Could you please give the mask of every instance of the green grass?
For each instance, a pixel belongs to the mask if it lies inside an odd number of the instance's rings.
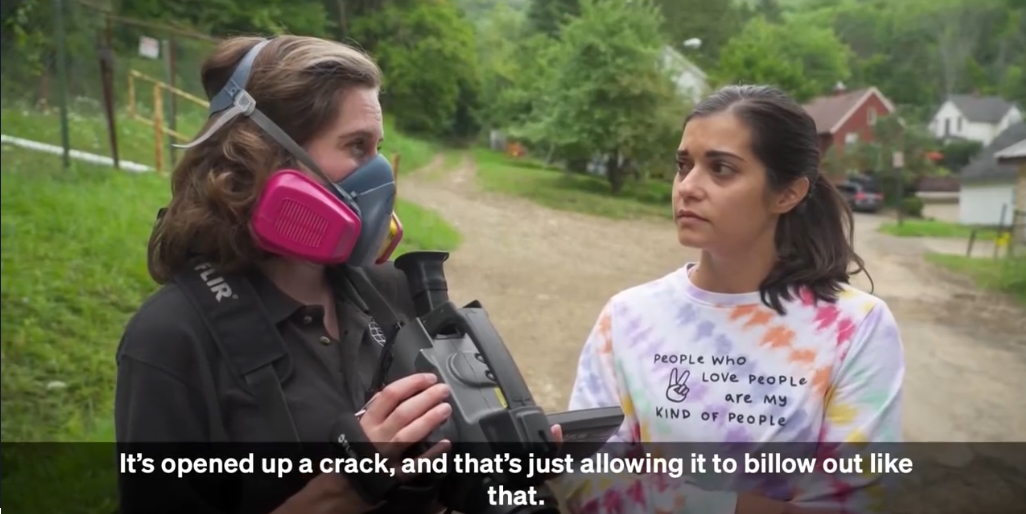
[[[396,251],[395,256],[412,251],[421,250],[433,250],[452,251],[461,244],[461,234],[437,212],[400,198],[395,209],[403,224],[404,237]]]
[[[550,169],[528,160],[515,160],[497,152],[480,149],[473,152],[474,158],[478,166],[478,182],[486,190],[522,197],[551,208],[617,219],[627,219],[649,217],[669,218],[671,214],[671,187],[669,183],[631,181],[618,196],[611,195],[608,183],[604,178],[580,174],[571,174],[558,170]]]
[[[59,512],[63,514],[110,514],[118,512],[117,470],[116,446],[112,444],[96,444],[86,443],[70,444],[24,443],[10,444],[4,441],[4,451],[1,458],[3,473],[1,478],[0,501],[21,512]]]
[[[905,219],[900,226],[896,221],[880,224],[879,230],[887,234],[900,237],[924,237],[947,238],[969,238],[975,228],[977,240],[992,240],[996,238],[998,232],[991,228],[980,228],[937,220],[929,219]]]
[[[45,113],[28,109],[4,108],[0,113],[4,134],[12,136],[55,145],[61,145],[59,116],[56,110]],[[152,128],[143,123],[129,119],[122,112],[115,121],[118,135],[118,148],[119,158],[124,161],[130,161],[153,167],[156,161],[156,139]],[[71,148],[108,157],[112,155],[106,120],[101,116],[85,116],[69,112],[69,139]],[[188,133],[193,133],[201,126],[197,120],[187,120],[183,117],[179,121],[179,129]],[[165,154],[165,173],[169,172],[170,162]]]
[[[0,114],[4,134],[40,142],[61,145],[59,117],[56,110],[46,113],[27,109],[3,108]],[[126,112],[120,112],[115,120],[119,159],[154,167],[157,159],[156,137],[151,125],[128,118]],[[391,161],[394,155],[400,154],[400,174],[410,173],[428,164],[441,149],[432,143],[406,136],[394,130],[394,122],[387,116],[384,123],[385,137],[381,151]],[[83,116],[71,112],[69,116],[69,138],[71,148],[110,157],[112,153],[109,140],[107,122],[102,116]],[[189,136],[196,134],[204,121],[202,115],[191,108],[177,118],[178,131]],[[165,146],[163,154],[165,173],[170,173],[170,154]]]
[[[928,261],[955,272],[971,277],[978,287],[985,289],[1009,294],[1026,306],[1026,256],[1010,258],[974,258],[948,254],[930,253],[925,256]]]

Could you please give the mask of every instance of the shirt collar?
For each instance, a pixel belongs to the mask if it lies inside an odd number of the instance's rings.
[[[253,271],[247,275],[253,286],[259,299],[273,323],[278,324],[289,318],[307,306],[289,296],[282,291],[260,271]],[[333,287],[336,294],[336,301],[341,303],[347,300],[353,304],[357,309],[369,314],[369,309],[350,282],[347,276],[348,270],[345,266],[327,267],[329,280]]]

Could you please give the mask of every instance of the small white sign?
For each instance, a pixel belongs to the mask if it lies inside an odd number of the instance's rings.
[[[153,59],[158,59],[160,55],[160,43],[158,39],[145,36],[141,36],[139,42],[139,54],[141,56]]]
[[[904,167],[904,153],[901,151],[894,151],[892,157],[892,163],[894,168],[900,168]]]

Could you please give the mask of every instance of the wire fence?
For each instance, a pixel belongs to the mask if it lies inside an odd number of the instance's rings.
[[[1026,210],[1009,209],[1006,204],[1002,209],[1000,223],[994,226],[976,228],[971,231],[966,249],[965,257],[971,257],[990,256],[994,258],[1026,258]],[[985,240],[981,241],[981,235],[993,236]]]
[[[117,162],[130,161],[166,170],[176,157],[169,148],[175,133],[192,136],[205,119],[204,95],[200,80],[200,65],[218,42],[215,38],[169,24],[160,24],[120,16],[103,7],[84,0],[24,0],[12,8],[4,8],[2,39],[2,126],[3,135],[111,157]],[[156,119],[168,130],[155,130],[152,120]]]

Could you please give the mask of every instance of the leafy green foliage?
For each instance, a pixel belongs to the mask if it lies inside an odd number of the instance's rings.
[[[246,0],[242,2],[235,0],[116,0],[113,5],[119,13],[137,18],[185,22],[201,30],[224,34],[254,31],[267,34],[298,33],[321,36],[327,36],[332,26],[327,2],[299,2],[288,0]]]
[[[408,8],[391,3],[381,10],[355,20],[351,25],[351,37],[367,46],[385,73],[383,103],[390,112],[397,113],[397,128],[410,133],[437,136],[464,136],[477,131],[476,109],[480,88],[473,28],[456,6],[447,1],[413,2]]]
[[[924,209],[924,201],[920,198],[916,196],[902,198],[900,208],[905,215],[917,218],[921,217]]]
[[[941,165],[950,170],[958,171],[969,163],[973,157],[979,153],[982,149],[982,145],[980,142],[967,140],[954,140],[945,145],[941,150],[944,157]]]
[[[850,57],[848,48],[838,40],[831,29],[800,22],[773,24],[760,16],[748,22],[742,31],[728,43],[721,54],[718,72],[722,82],[767,83],[783,88],[800,101],[807,101],[826,92],[839,81],[847,80],[851,74],[849,64]]]
[[[998,94],[1026,105],[1026,81],[1021,80],[1026,58],[1026,5],[1017,0],[907,0],[900,2],[881,0],[814,1],[790,11],[788,17],[810,25],[833,28],[838,36],[854,52],[852,86],[875,85],[898,104],[921,107],[918,122],[931,115],[946,95],[980,89],[982,93]]]
[[[617,156],[640,162],[657,153],[659,144],[666,142],[664,135],[671,132],[662,113],[673,111],[673,104],[678,102],[669,75],[659,67],[665,43],[659,35],[662,15],[650,2],[640,1],[631,2],[587,0],[581,2],[582,14],[563,26],[559,41],[551,45],[545,54],[549,72],[542,77],[538,91],[539,100],[516,133],[529,140],[549,145],[561,156],[568,159],[585,159],[599,155],[611,156],[607,163],[607,174],[614,194],[622,188],[626,171]]]
[[[561,30],[561,26],[572,18],[580,14],[581,8],[579,0],[531,0],[527,13],[527,19],[531,29],[551,37],[557,37]]]
[[[662,31],[668,44],[680,50],[684,50],[683,42],[696,37],[702,42],[700,48],[687,50],[687,56],[704,67],[714,66],[719,58],[719,53],[725,44],[734,36],[740,32],[751,10],[747,5],[728,1],[688,0],[656,0],[655,4],[659,7],[663,16]]]

